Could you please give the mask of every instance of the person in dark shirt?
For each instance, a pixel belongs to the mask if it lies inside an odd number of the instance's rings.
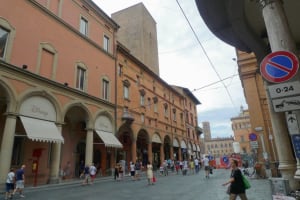
[[[84,180],[82,184],[83,185],[87,185],[89,183],[90,177],[90,166],[88,165],[86,165],[84,169]]]
[[[24,185],[25,181],[24,169],[26,168],[26,165],[23,164],[20,169],[17,170],[15,174],[16,180],[16,187],[13,193],[13,195],[17,192],[19,192],[21,198],[26,197],[23,194]]]
[[[241,171],[240,170],[238,167],[238,161],[234,159],[231,160],[231,165],[232,169],[230,178],[227,182],[222,185],[225,186],[229,184],[230,184],[229,196],[229,200],[236,200],[237,196],[238,196],[242,199],[240,200],[247,200],[247,198],[245,190],[246,190],[244,184]]]

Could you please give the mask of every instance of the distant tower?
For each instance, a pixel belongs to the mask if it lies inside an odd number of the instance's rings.
[[[202,122],[203,127],[204,139],[206,141],[207,141],[211,140],[211,136],[210,123],[208,122]]]
[[[115,21],[121,26],[117,33],[118,42],[119,41],[129,49],[131,53],[150,69],[152,71],[159,76],[158,46],[157,42],[157,38],[156,23],[148,11],[145,7],[143,3],[139,3],[130,7],[117,12],[113,13],[111,17]]]

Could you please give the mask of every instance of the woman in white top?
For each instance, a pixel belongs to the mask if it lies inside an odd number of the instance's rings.
[[[153,168],[152,164],[148,161],[147,166],[147,173],[148,185],[153,184],[151,185],[155,184],[153,182]]]

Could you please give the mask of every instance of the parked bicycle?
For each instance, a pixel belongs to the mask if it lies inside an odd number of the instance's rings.
[[[261,166],[259,163],[255,163],[254,167],[250,168],[244,168],[242,171],[245,176],[258,178],[266,178],[265,174],[263,174]]]

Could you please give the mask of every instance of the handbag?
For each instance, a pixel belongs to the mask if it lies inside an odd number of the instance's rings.
[[[226,194],[230,195],[231,184],[227,187]]]
[[[152,181],[154,184],[156,181],[156,177],[154,175]]]
[[[242,174],[242,178],[244,185],[245,189],[247,189],[251,188],[251,186],[247,178],[243,175]]]

